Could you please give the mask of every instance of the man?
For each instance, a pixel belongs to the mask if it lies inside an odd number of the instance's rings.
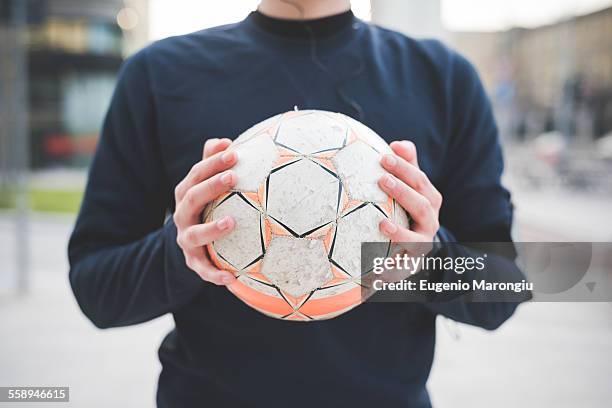
[[[500,185],[502,159],[491,108],[475,71],[466,60],[436,41],[419,41],[361,22],[351,14],[349,0],[262,0],[258,10],[239,23],[163,40],[137,53],[124,63],[92,167],[84,201],[69,247],[71,284],[82,310],[100,329],[135,324],[172,312],[177,326],[165,339],[158,353],[163,366],[157,397],[158,407],[282,406],[425,407],[430,405],[426,384],[433,357],[437,314],[493,330],[514,313],[515,303],[468,303],[461,300],[423,304],[364,304],[349,313],[328,321],[300,324],[267,318],[243,304],[224,287],[235,281],[231,273],[215,269],[202,246],[232,231],[236,223],[230,216],[213,223],[199,224],[203,206],[237,183],[231,168],[239,159],[227,150],[230,140],[255,123],[296,106],[342,112],[363,121],[391,143],[395,155],[384,156],[382,163],[388,173],[380,182],[380,187],[398,200],[414,219],[410,231],[385,220],[379,228],[394,241],[431,242],[436,235],[443,241],[510,241],[511,210],[508,192]]]

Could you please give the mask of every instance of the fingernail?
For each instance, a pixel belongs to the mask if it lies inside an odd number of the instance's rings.
[[[385,220],[384,223],[383,227],[386,231],[387,233],[392,234],[396,232],[397,230],[397,226],[388,220]]]
[[[218,220],[216,224],[219,230],[225,230],[229,228],[230,224],[229,217],[223,217],[222,219]]]
[[[397,163],[397,162],[396,158],[392,155],[385,155],[384,159],[387,166],[392,167],[394,167]]]
[[[234,278],[230,276],[226,275],[225,275],[221,277],[221,282],[224,284],[231,284],[234,280]]]
[[[391,189],[392,188],[396,185],[396,182],[393,176],[389,175],[388,174],[385,178],[384,183],[386,187]]]
[[[222,155],[222,160],[225,164],[229,164],[234,160],[235,156],[235,152],[227,152]]]
[[[225,172],[221,177],[221,181],[225,184],[229,186],[232,184],[232,173],[230,172]]]

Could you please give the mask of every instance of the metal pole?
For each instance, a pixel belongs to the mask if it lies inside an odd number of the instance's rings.
[[[29,159],[30,152],[28,122],[28,72],[26,34],[27,26],[27,2],[22,0],[11,0],[11,22],[13,33],[11,56],[13,75],[13,94],[11,99],[13,107],[12,111],[14,124],[12,131],[14,140],[13,147],[14,173],[16,192],[15,234],[17,274],[17,288],[20,293],[26,293],[29,287],[29,224],[28,220],[29,210],[28,185]]]

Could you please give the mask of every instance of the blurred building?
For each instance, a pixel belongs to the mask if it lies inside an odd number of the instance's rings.
[[[507,134],[521,138],[533,136],[545,131],[557,130],[574,139],[586,141],[604,136],[612,130],[612,20],[612,7],[533,29],[515,28],[504,32],[481,33],[456,32],[451,37],[455,46],[477,66],[496,106],[502,129]]]
[[[95,147],[100,127],[113,90],[117,72],[123,60],[126,50],[132,50],[145,41],[142,36],[148,34],[146,8],[147,2],[143,0],[16,0],[27,2],[27,24],[22,35],[15,35],[16,29],[11,26],[11,4],[13,0],[0,0],[2,4],[0,22],[7,35],[7,41],[0,42],[0,54],[9,55],[8,48],[20,47],[24,49],[28,73],[20,79],[27,83],[28,127],[30,138],[31,164],[33,168],[43,168],[53,166],[79,166],[87,164]],[[1,82],[12,81],[9,61],[0,62],[6,69],[0,70]]]

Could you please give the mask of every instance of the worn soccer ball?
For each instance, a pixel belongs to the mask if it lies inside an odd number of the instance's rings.
[[[236,221],[235,229],[228,235],[208,245],[207,249],[214,264],[221,269],[232,271],[238,279],[228,289],[248,305],[270,317],[299,321],[326,320],[346,312],[362,303],[360,254],[362,242],[390,242],[379,230],[380,221],[388,217],[404,227],[408,225],[407,214],[395,201],[380,189],[377,182],[385,174],[380,164],[381,154],[392,152],[386,142],[362,123],[342,114],[316,110],[286,112],[263,121],[241,134],[229,148],[237,153],[238,161],[234,168],[238,181],[234,190],[221,196],[208,206],[204,214],[206,223],[231,215]]]

